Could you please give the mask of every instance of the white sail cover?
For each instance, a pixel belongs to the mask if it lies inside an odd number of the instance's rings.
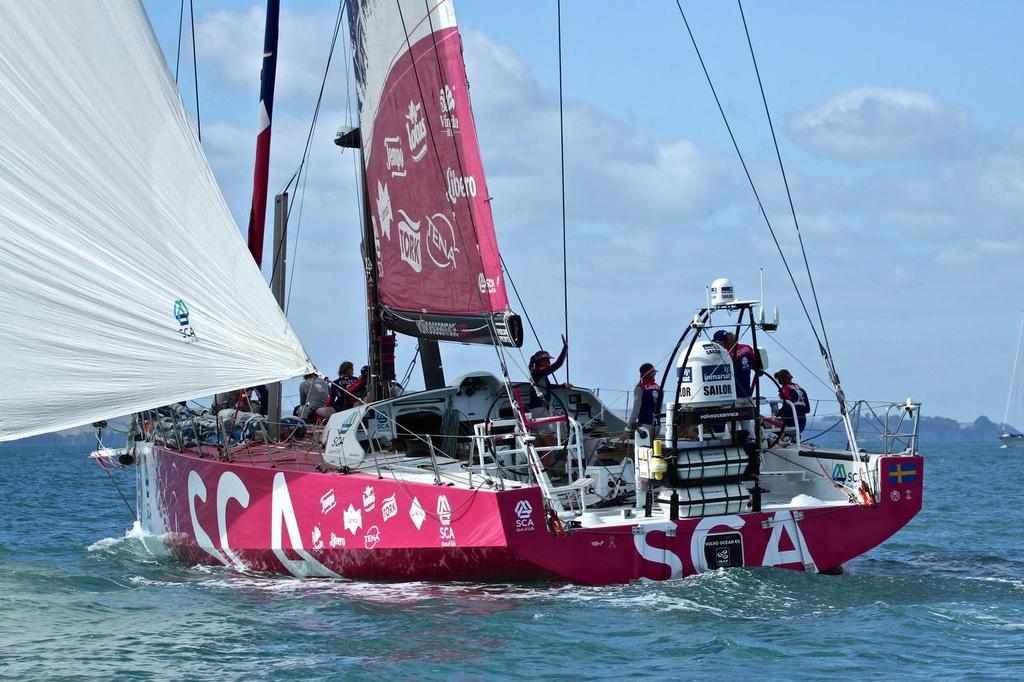
[[[41,0],[32,2],[0,2],[0,441],[56,430],[218,392],[276,381],[314,370],[250,256],[196,138],[143,8],[137,1]]]

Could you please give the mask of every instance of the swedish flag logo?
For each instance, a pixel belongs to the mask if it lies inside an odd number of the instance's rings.
[[[888,474],[889,482],[893,484],[913,483],[917,481],[917,469],[916,464],[892,463],[888,465]]]

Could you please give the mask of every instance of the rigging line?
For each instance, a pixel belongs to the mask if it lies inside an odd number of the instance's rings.
[[[565,344],[569,343],[569,299],[568,248],[565,233],[565,125],[562,111],[562,0],[558,0],[555,7],[557,15],[558,35],[558,151],[561,156],[558,168],[561,175],[562,189],[562,316],[565,327]],[[569,355],[565,353],[565,385],[569,384]]]
[[[309,174],[307,171],[302,177],[302,186],[301,191],[297,189],[297,194],[301,195],[299,202],[299,214],[296,223],[296,229],[292,251],[293,255],[292,266],[290,270],[284,311],[286,315],[289,309],[291,295],[294,289],[294,277],[297,270],[297,262],[299,238],[300,237],[302,220],[306,190]],[[287,214],[290,215],[290,209]]]
[[[402,9],[401,0],[396,0],[396,5],[402,26],[414,78],[423,108],[426,107],[426,100],[409,33]],[[444,82],[440,64],[440,58],[431,16],[434,8],[439,7],[440,3],[431,8],[428,2],[424,0],[424,4],[439,76],[442,83]],[[486,320],[491,330],[492,346],[495,350],[500,365],[507,376],[507,367],[502,346],[498,341],[498,336],[493,317],[489,315]],[[445,176],[435,135],[430,116],[427,116],[424,108],[424,119],[431,143],[435,151],[433,155],[443,183]],[[467,253],[456,209],[454,197],[447,196],[455,224],[456,239],[463,245],[463,253]],[[453,143],[461,173],[463,172],[458,145],[453,135]],[[476,232],[475,218],[471,209],[469,209],[470,222],[475,236]],[[482,305],[484,301],[483,294],[477,289],[473,289],[477,299]]]
[[[200,144],[202,140],[201,133],[201,121],[199,92],[198,75],[198,63],[196,55],[195,27],[194,22],[194,11],[193,0],[189,0],[190,12],[191,35],[195,93],[196,105],[196,116],[197,134]]]
[[[800,360],[796,355],[780,342],[772,335],[765,334],[765,337],[771,340],[779,346],[784,351],[805,370],[826,388],[831,390],[833,387],[823,379],[815,372]]]
[[[435,4],[433,9],[430,5],[430,0],[424,0],[424,5],[426,12],[426,18],[430,32],[439,82],[445,84],[445,79],[441,67],[441,58],[438,47],[437,38],[432,21],[432,12],[438,7],[440,3]],[[461,153],[458,141],[455,135],[451,135],[452,145],[461,177],[466,176]],[[467,197],[467,204],[471,227],[476,238],[479,234],[477,228],[476,217],[473,212],[469,197]],[[456,208],[456,200],[454,196],[446,195],[447,199],[457,226],[458,226],[458,220]],[[419,87],[419,79],[415,67],[415,58],[413,54],[408,34],[406,34],[406,41],[409,46],[410,59],[412,60],[414,75],[416,76],[418,89]],[[481,292],[474,290],[480,303],[483,304],[484,300]],[[437,152],[438,167],[441,168],[440,163],[439,147],[435,143],[435,148]],[[467,98],[468,96],[468,74],[466,75],[467,87]],[[430,129],[432,143],[434,142],[432,129]],[[488,308],[492,307],[488,296]],[[462,240],[461,230],[458,238]],[[482,262],[479,270],[483,271]],[[420,91],[421,99],[423,98],[422,91]],[[444,174],[442,169],[442,179],[444,179]],[[472,109],[470,109],[470,114],[472,117]]]
[[[1016,380],[1016,376],[1021,353],[1021,344],[1024,339],[1024,314],[1022,317],[1013,367],[1012,369],[1006,407],[1002,424],[1002,429],[1004,433],[1008,433],[1007,424],[1008,416],[1013,395],[1013,388]],[[1023,424],[1020,428],[1024,428]]]
[[[737,1],[748,44],[749,49],[772,138],[791,213],[812,295],[826,349],[831,357],[831,350],[813,278],[803,240],[786,172],[781,156],[780,149],[766,97],[765,91],[759,69],[741,0]]]
[[[297,260],[299,238],[301,230],[302,218],[306,187],[308,180],[308,163],[311,151],[311,141],[317,126],[327,80],[347,0],[340,0],[335,26],[318,96],[300,163],[297,169],[286,185],[282,192],[286,192],[294,181],[296,185],[296,195],[302,194],[299,203],[299,214],[293,246],[293,262],[291,270],[288,274],[289,278],[285,307],[286,314],[290,305],[290,301],[296,269],[294,261]],[[281,241],[275,254],[273,267],[275,272],[279,262],[280,250],[284,247],[285,241]],[[291,213],[291,208],[298,196],[295,196],[286,208],[286,225]],[[298,188],[301,181],[301,190]]]
[[[346,121],[350,126],[354,122],[358,125],[358,119],[353,117],[351,100],[352,90],[350,70],[347,66],[344,70],[346,79]],[[354,182],[358,196],[361,191],[361,172],[360,155],[351,153]],[[343,61],[346,65],[351,63],[349,46],[350,35],[343,35],[342,39]],[[360,195],[356,206],[357,224],[362,225],[363,218],[362,213],[363,201]],[[351,10],[345,1],[345,11],[350,14]],[[359,144],[362,148],[362,140]],[[341,148],[343,154],[345,149]]]
[[[523,301],[518,291],[510,272],[507,267],[502,256],[499,251],[499,258],[503,269],[507,278],[513,289],[515,295],[520,307],[523,311],[532,333],[539,347],[541,346],[541,342]]]
[[[111,473],[107,468],[100,467],[104,469],[121,498],[136,522],[138,521],[138,516],[132,507]]]
[[[326,83],[333,57],[345,9],[347,5],[347,0],[340,0],[334,29],[317,99],[299,166],[289,183],[303,173],[303,168],[310,154],[311,143],[319,117],[325,90]]]
[[[561,17],[561,0],[556,1],[557,24],[558,66],[559,94],[559,131],[560,155],[561,206],[563,261],[563,296],[564,318],[565,341],[568,345],[569,335],[569,323],[567,277],[567,240],[566,217],[565,168],[563,97],[563,71]],[[566,385],[569,383],[569,376],[570,358],[566,353],[565,362]]]
[[[181,48],[181,41],[183,25],[183,20],[184,0],[181,0],[179,11],[179,22],[175,69],[174,76],[175,84],[178,85],[178,78],[180,62]]]
[[[683,9],[680,0],[676,0],[676,4],[692,43],[720,113],[749,184],[753,192],[761,214],[767,226],[806,317],[819,347],[823,354],[827,352],[808,309],[794,275],[782,249],[781,245],[771,224],[749,169],[743,156],[715,88]]]

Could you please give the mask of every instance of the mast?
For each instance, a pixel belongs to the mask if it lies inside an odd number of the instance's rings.
[[[385,331],[382,318],[380,301],[378,293],[378,280],[379,272],[376,240],[366,178],[364,153],[362,147],[360,127],[339,130],[335,138],[335,143],[338,147],[359,150],[360,159],[359,183],[363,200],[362,215],[362,238],[361,247],[366,288],[366,297],[368,366],[370,367],[370,377],[367,389],[367,400],[371,401],[382,398],[382,388],[385,384],[381,381],[385,374],[382,358],[383,354],[382,341]],[[390,386],[390,376],[386,385]]]
[[[285,307],[285,285],[286,279],[288,196],[288,192],[283,192],[275,197],[274,232],[274,253],[271,290],[282,311]],[[279,381],[268,385],[268,403],[266,407],[270,431],[274,440],[278,438],[281,419],[282,385]]]
[[[276,74],[279,15],[279,0],[268,0],[267,4],[264,47],[263,54],[257,140],[253,186],[253,196],[248,227],[248,247],[257,265],[261,267],[263,250],[269,175],[269,164],[271,140],[271,122]]]

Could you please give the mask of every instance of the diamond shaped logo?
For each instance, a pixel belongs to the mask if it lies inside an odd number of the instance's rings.
[[[426,513],[421,506],[417,498],[414,497],[410,507],[409,515],[418,530],[421,528],[426,517]]]
[[[347,509],[344,510],[343,515],[344,529],[350,531],[352,535],[356,535],[357,531],[362,527],[362,510],[354,508],[354,506],[350,503]]]

